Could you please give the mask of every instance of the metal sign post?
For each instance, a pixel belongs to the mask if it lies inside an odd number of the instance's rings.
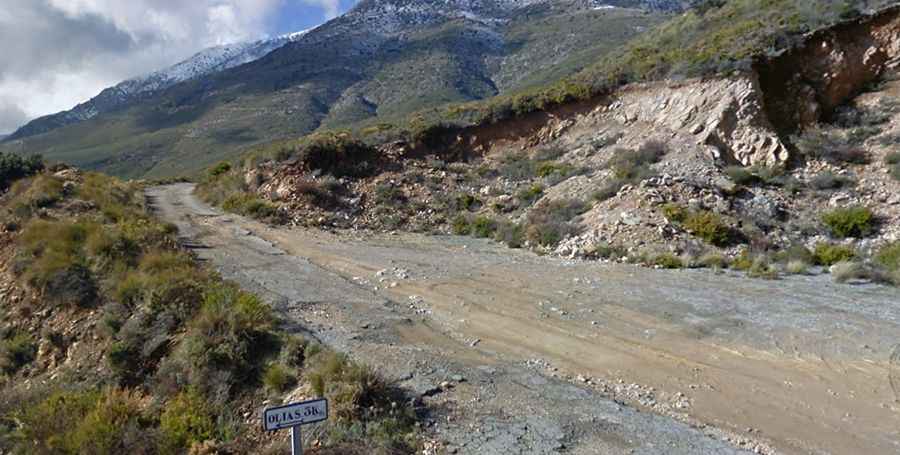
[[[291,427],[292,445],[292,455],[302,455],[303,451],[302,443],[301,426],[295,426]]]
[[[263,427],[265,431],[275,431],[291,428],[292,455],[302,455],[303,451],[302,447],[301,426],[326,420],[328,416],[328,403],[326,399],[318,399],[266,409],[263,413]]]

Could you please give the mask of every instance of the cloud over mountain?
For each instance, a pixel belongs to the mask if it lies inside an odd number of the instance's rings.
[[[8,132],[27,118],[69,108],[119,81],[169,65],[209,46],[257,38],[265,34],[267,22],[286,0],[130,0],[126,2],[119,0],[6,0],[0,12],[0,42],[6,43],[0,74],[0,133]],[[316,0],[317,4],[329,11],[333,2]]]

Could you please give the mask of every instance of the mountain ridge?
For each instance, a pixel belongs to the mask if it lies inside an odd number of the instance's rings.
[[[39,117],[30,121],[10,134],[0,137],[0,141],[7,140],[11,141],[48,132],[54,129],[91,119],[99,114],[113,111],[150,94],[171,87],[175,84],[252,62],[281,47],[298,40],[310,30],[305,30],[272,38],[223,45],[207,48],[176,64],[149,74],[129,79],[106,89],[86,102],[77,105],[71,109]],[[419,26],[442,18],[447,19],[462,18],[474,21],[485,20],[487,25],[504,19],[492,18],[479,18],[477,12],[513,11],[541,4],[565,3],[557,0],[454,0],[434,2],[450,8],[446,10],[422,10],[422,5],[430,5],[428,1],[418,0],[362,0],[343,17],[356,19],[352,23],[369,22],[381,19],[383,32],[396,32],[399,26],[417,22]],[[580,3],[598,8],[609,7],[644,7],[651,10],[678,11],[685,7],[684,2],[679,0],[576,0],[569,3]]]
[[[684,3],[677,1],[532,0],[524,3],[507,0],[367,0],[341,16],[248,63],[180,82],[162,90],[147,92],[135,100],[84,120],[52,127],[29,137],[20,133],[0,147],[19,153],[41,153],[49,158],[129,177],[181,175],[236,156],[247,146],[307,134],[322,129],[372,126],[378,122],[403,120],[412,113],[454,103],[482,100],[526,86],[536,86],[569,75],[667,18]]]

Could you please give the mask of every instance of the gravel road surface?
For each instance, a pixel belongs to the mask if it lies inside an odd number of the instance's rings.
[[[586,454],[718,454],[747,453],[900,454],[900,290],[877,285],[834,285],[828,276],[794,277],[777,281],[754,280],[735,274],[706,271],[666,271],[548,258],[469,238],[397,234],[332,233],[269,226],[212,208],[193,197],[190,183],[148,189],[148,196],[162,218],[178,225],[184,243],[224,275],[270,300],[295,330],[345,351],[373,366],[425,401],[431,410],[430,429],[435,438],[447,443],[447,452],[468,454],[561,453]]]

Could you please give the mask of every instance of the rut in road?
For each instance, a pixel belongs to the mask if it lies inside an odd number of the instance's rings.
[[[436,410],[434,434],[465,453],[628,453],[736,453],[739,447],[769,451],[769,444],[781,453],[892,453],[900,451],[900,410],[894,396],[890,358],[900,332],[899,291],[881,286],[838,286],[825,277],[808,277],[772,282],[704,271],[670,272],[545,258],[471,239],[409,235],[361,237],[268,227],[236,216],[224,215],[193,198],[191,184],[158,187],[149,192],[162,217],[177,224],[186,237],[207,247],[196,252],[227,276],[275,301],[291,319],[320,338],[384,370],[416,393],[432,392],[436,385],[457,375],[467,379],[451,391],[425,398]],[[667,416],[677,416],[705,427],[702,432]],[[610,400],[610,396],[654,413],[646,413]],[[559,378],[583,376],[578,386]]]

